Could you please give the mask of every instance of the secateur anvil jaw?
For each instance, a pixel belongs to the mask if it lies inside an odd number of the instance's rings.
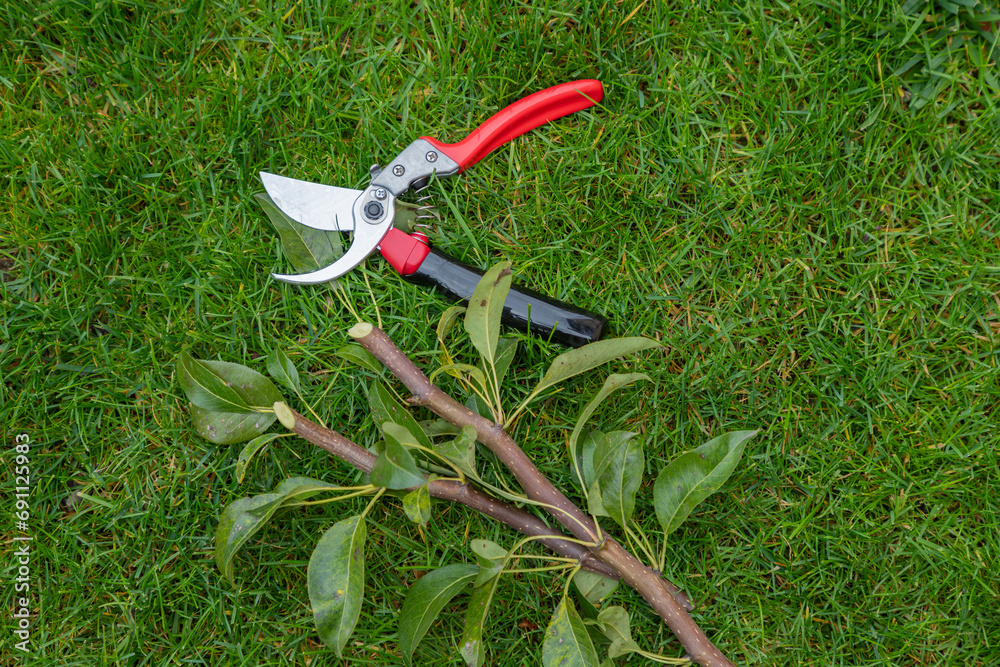
[[[468,300],[483,273],[431,248],[423,232],[408,234],[394,227],[397,198],[411,190],[421,190],[433,176],[440,179],[460,173],[499,146],[547,122],[592,106],[603,98],[603,84],[593,79],[562,84],[533,94],[501,110],[459,142],[448,145],[430,137],[421,137],[402,150],[384,169],[372,166],[370,186],[361,191],[301,181],[262,172],[261,179],[274,204],[293,220],[315,229],[353,232],[353,240],[346,253],[330,265],[310,273],[289,275],[274,274],[275,279],[298,284],[316,284],[335,280],[354,268],[377,249],[407,281],[435,288],[453,300]],[[598,340],[607,322],[602,316],[551,299],[522,287],[514,286],[506,299],[502,319],[509,326],[541,335],[574,347]]]

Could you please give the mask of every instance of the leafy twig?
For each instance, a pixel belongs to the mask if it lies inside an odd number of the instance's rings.
[[[527,536],[538,537],[542,544],[556,553],[580,563],[584,568],[607,577],[618,579],[618,575],[593,554],[580,545],[565,539],[534,515],[488,496],[468,484],[448,479],[436,479],[429,482],[428,488],[431,496],[461,504],[503,523]],[[284,426],[306,440],[330,453],[339,459],[364,472],[370,472],[377,456],[337,432],[324,427],[283,405],[275,410]]]
[[[478,440],[493,452],[512,472],[531,499],[540,501],[556,509],[552,514],[565,528],[579,539],[587,540],[597,533],[596,525],[543,475],[500,425],[489,421],[476,414],[433,385],[426,376],[391,340],[384,332],[369,323],[359,323],[348,333],[388,368],[414,395],[412,402],[425,407],[458,427],[469,425],[476,429]],[[682,643],[692,660],[706,667],[722,667],[734,665],[712,643],[674,596],[658,573],[645,566],[613,539],[608,537],[591,551],[614,570],[625,583],[637,591],[663,619]]]

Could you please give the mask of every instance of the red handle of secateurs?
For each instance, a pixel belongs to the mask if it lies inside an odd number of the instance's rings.
[[[429,137],[421,137],[456,162],[462,172],[503,144],[543,124],[589,107],[601,101],[603,97],[603,84],[599,81],[591,79],[564,83],[535,93],[512,104],[498,112],[473,131],[463,140],[453,144],[446,144]]]

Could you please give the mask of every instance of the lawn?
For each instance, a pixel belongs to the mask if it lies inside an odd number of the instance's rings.
[[[698,604],[693,616],[723,652],[740,665],[1000,665],[1000,484],[996,446],[1000,404],[1000,90],[988,30],[947,51],[931,32],[960,22],[939,3],[830,3],[581,2],[95,2],[14,0],[0,7],[0,378],[0,420],[5,520],[0,582],[5,612],[1,653],[29,665],[401,665],[396,630],[401,600],[418,575],[440,564],[471,561],[468,540],[480,536],[510,547],[516,534],[461,508],[438,503],[423,533],[390,500],[369,513],[367,584],[360,622],[341,662],[316,636],[306,588],[306,565],[322,531],[366,506],[365,498],[286,514],[252,540],[236,559],[236,589],[222,578],[213,561],[213,534],[223,507],[241,497],[268,492],[287,476],[306,475],[350,486],[360,476],[302,440],[281,438],[262,452],[239,483],[234,469],[241,446],[214,445],[196,435],[174,365],[180,352],[264,370],[265,355],[280,347],[298,365],[309,401],[326,421],[366,447],[378,439],[365,395],[374,374],[336,356],[356,319],[327,288],[275,283],[268,273],[288,270],[277,236],[256,200],[260,171],[355,188],[421,134],[455,142],[496,111],[536,90],[575,79],[600,78],[606,91],[602,104],[531,131],[460,176],[431,185],[444,217],[431,234],[436,246],[481,269],[508,259],[519,283],[609,317],[609,336],[648,336],[665,345],[574,380],[519,421],[513,434],[540,467],[579,500],[566,459],[567,438],[581,407],[610,372],[644,372],[652,379],[607,401],[592,422],[604,430],[635,430],[645,439],[646,477],[636,510],[653,536],[652,478],[669,460],[726,430],[759,429],[734,476],[671,537],[666,571]],[[352,308],[382,328],[428,372],[437,364],[435,328],[447,302],[402,280],[377,256],[341,282]],[[540,664],[544,631],[564,581],[541,573],[504,578],[487,624],[488,665]],[[634,635],[644,649],[680,658],[682,647],[636,594],[620,588],[613,599],[632,613]],[[427,665],[462,665],[455,648],[464,611],[459,604],[434,627],[416,654]],[[521,396],[562,348],[521,335],[509,390]],[[26,527],[15,524],[17,437],[29,439]],[[27,652],[15,647],[18,599],[26,594],[32,621]],[[28,593],[18,592],[18,549],[29,544]],[[649,664],[635,655],[615,664]]]

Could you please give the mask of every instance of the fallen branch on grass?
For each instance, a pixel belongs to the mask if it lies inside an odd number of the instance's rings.
[[[349,331],[359,344],[341,354],[378,373],[380,361],[410,392],[409,406],[427,409],[444,419],[421,424],[377,379],[369,390],[368,403],[384,437],[371,452],[289,408],[273,383],[261,374],[236,364],[197,360],[182,354],[178,364],[181,383],[191,402],[197,432],[216,443],[248,442],[236,466],[240,477],[253,454],[280,435],[266,432],[277,418],[287,428],[368,474],[370,483],[346,488],[299,476],[284,480],[272,493],[236,500],[222,514],[216,536],[216,562],[231,581],[235,553],[281,509],[370,495],[375,497],[361,514],[338,522],[320,537],[307,569],[310,600],[319,634],[340,656],[358,620],[363,599],[366,515],[386,491],[400,491],[406,516],[423,526],[431,518],[430,497],[455,501],[505,523],[526,536],[509,550],[483,539],[470,541],[477,565],[457,564],[439,568],[412,585],[400,614],[400,646],[407,661],[434,618],[454,596],[474,585],[459,650],[469,667],[480,667],[486,660],[482,632],[497,583],[504,572],[568,571],[564,592],[543,638],[543,665],[597,666],[598,658],[588,624],[608,639],[610,659],[633,652],[666,665],[694,661],[707,667],[733,665],[691,619],[687,598],[661,576],[670,535],[703,499],[720,488],[739,460],[752,431],[726,433],[677,458],[657,474],[652,505],[664,534],[658,558],[652,540],[632,518],[645,464],[641,440],[627,431],[583,433],[586,422],[610,393],[648,377],[638,373],[612,375],[585,407],[568,439],[569,457],[588,510],[584,512],[539,471],[502,425],[514,423],[530,404],[560,382],[622,356],[659,346],[646,338],[608,339],[557,356],[533,391],[514,410],[504,411],[501,386],[516,349],[516,341],[499,338],[499,304],[504,298],[503,266],[487,272],[466,313],[465,328],[482,358],[478,366],[455,363],[444,341],[462,309],[447,311],[438,330],[442,348],[441,372],[451,375],[475,395],[465,406],[441,390],[379,328],[363,322]],[[644,651],[631,637],[628,614],[621,606],[601,604],[618,579],[637,591],[678,637],[686,653],[681,659]],[[521,484],[525,495],[489,483],[480,477],[475,462],[477,441],[490,450]],[[266,360],[270,376],[302,397],[298,373],[285,354],[277,350]],[[510,567],[515,560],[535,557],[518,551],[530,541],[539,541],[557,554],[548,566],[523,570]],[[561,533],[517,504],[545,509],[568,533]],[[633,548],[630,553],[597,519],[609,516]],[[570,582],[580,590],[584,621],[568,594]],[[328,492],[341,495],[316,500]]]

